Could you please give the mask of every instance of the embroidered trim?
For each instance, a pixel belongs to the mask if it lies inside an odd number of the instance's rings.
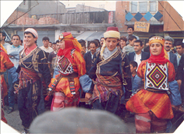
[[[152,88],[162,90],[169,90],[168,88],[168,84],[167,79],[168,75],[167,70],[168,72],[167,64],[161,65],[162,64],[148,63],[146,65],[146,74],[145,89],[150,88]]]

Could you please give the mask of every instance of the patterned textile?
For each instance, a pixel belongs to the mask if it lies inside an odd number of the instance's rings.
[[[7,71],[5,70],[11,68],[15,65],[10,61],[10,60],[8,56],[5,52],[5,50],[4,52],[1,48],[0,51],[0,73]]]
[[[51,111],[58,111],[66,107],[74,107],[78,106],[80,98],[79,92],[78,92],[72,97],[67,97],[63,94],[65,93],[59,92],[55,92],[54,95],[51,106]]]
[[[96,81],[95,85],[96,84],[93,91],[93,96],[92,100],[94,101],[98,99],[99,99],[100,102],[104,102],[108,100],[109,100],[110,95],[111,93],[117,96],[120,94],[121,97],[123,95],[122,90],[120,90],[122,85],[119,77],[117,76],[115,77],[111,76],[107,76],[97,75],[98,79],[97,77]]]
[[[60,73],[65,74],[69,74],[73,73],[73,70],[71,62],[65,57],[63,56],[59,57],[61,56],[58,56],[57,61],[57,66],[60,72]]]
[[[138,68],[137,73],[138,76],[145,81],[146,77],[147,65],[148,60],[143,60],[145,61],[142,61]],[[167,64],[167,73],[168,71],[167,76],[167,81],[170,82],[174,80],[175,80],[175,70],[173,64],[171,62],[167,62],[166,66]]]
[[[136,133],[150,133],[151,131],[151,118],[149,112],[141,114],[135,114],[135,121]]]
[[[167,120],[165,119],[160,119],[155,116],[152,112],[146,112],[148,113],[137,114],[135,115],[135,119],[136,133],[164,133],[166,129],[167,125]]]
[[[19,84],[18,89],[26,88],[28,84],[28,82],[31,84],[35,83],[38,79],[39,81],[39,77],[37,73],[36,72],[32,72],[31,70],[26,69],[22,67],[19,73]]]
[[[172,119],[174,117],[172,109],[171,104],[169,97],[166,93],[157,93],[148,91],[144,89],[143,89],[139,91],[134,95],[133,95],[130,99],[126,104],[126,109],[134,113],[145,113],[151,110],[156,116],[157,118],[166,119]]]
[[[3,73],[8,69],[12,68],[14,66],[12,62],[10,60],[8,56],[4,50],[3,46],[1,49],[0,47],[0,82],[1,98],[1,120],[5,122],[6,124],[7,122],[7,121],[5,117],[4,116],[3,105],[4,107],[4,98],[7,94],[7,87],[4,77]]]
[[[96,79],[95,85],[94,87],[92,100],[94,101],[98,99],[99,99],[100,102],[103,102],[108,100],[111,93],[117,96],[119,95],[120,97],[123,93],[122,92],[122,88],[124,80],[124,75],[122,72],[122,55],[121,50],[117,49],[109,58],[105,59],[100,54],[98,55],[93,67],[91,68],[89,72],[89,76],[90,78],[95,80]]]
[[[168,73],[167,64],[162,64],[164,65],[152,63],[147,63],[146,66],[147,70],[146,68],[145,86],[145,89],[150,88],[152,88],[162,90],[169,90],[168,85],[168,81],[167,83],[168,79],[167,81]]]
[[[166,119],[161,119],[157,118],[153,113],[151,116],[152,117],[151,126],[152,133],[165,133],[167,126],[167,124],[168,120]]]
[[[21,88],[18,93],[18,105],[20,117],[22,121],[23,126],[28,128],[34,118],[39,114],[43,113],[45,109],[44,103],[43,90],[43,86],[42,81],[44,81],[47,87],[50,82],[51,78],[50,71],[48,67],[48,63],[46,55],[44,51],[37,47],[33,49],[28,48],[25,50],[29,50],[29,53],[26,54],[26,51],[22,50],[19,54],[20,59],[19,62],[20,69],[21,69],[19,73],[19,88]]]
[[[80,76],[84,75],[86,72],[85,66],[85,62],[82,56],[78,51],[74,51],[74,53],[72,55],[73,59],[73,63],[71,64],[73,69],[73,72],[78,74],[78,77],[72,78],[74,79],[74,83],[75,91],[76,92],[79,90],[80,86],[79,80]],[[62,92],[66,95],[64,96],[71,97],[74,95],[72,93],[71,95],[69,80],[68,82],[68,78],[64,78],[64,76],[58,83],[55,89],[56,92]],[[55,80],[57,78],[53,78],[51,81],[51,83],[49,84],[49,88]],[[63,75],[67,75],[62,73],[61,72],[61,71],[59,72]],[[59,57],[58,55],[57,57]]]

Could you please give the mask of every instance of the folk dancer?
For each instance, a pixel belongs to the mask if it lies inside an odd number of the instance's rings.
[[[53,90],[55,91],[51,106],[51,111],[57,111],[62,109],[66,107],[75,107],[79,104],[80,96],[79,91],[80,85],[79,78],[85,74],[86,74],[85,63],[85,62],[81,53],[82,48],[79,42],[73,37],[71,33],[67,32],[63,33],[59,36],[59,42],[60,48],[57,54],[56,61],[57,65],[56,65],[59,71],[59,73],[56,77],[52,79],[50,84],[49,87]],[[48,100],[48,97],[44,98]]]
[[[164,41],[165,41],[162,37],[156,36],[153,37],[149,39],[150,51],[151,55],[149,59],[142,61],[138,68],[137,74],[140,78],[144,80],[144,89],[140,89],[135,92],[126,104],[126,109],[130,111],[131,112],[135,113],[135,120],[136,132],[139,133],[161,132],[165,132],[166,130],[168,120],[173,118],[173,113],[171,105],[172,102],[173,103],[173,99],[171,102],[168,94],[169,88],[171,92],[173,92],[172,90],[178,91],[177,94],[179,94],[179,90],[177,89],[173,89],[171,84],[174,83],[178,86],[176,81],[175,80],[175,70],[173,65],[167,58],[167,54],[164,50]],[[179,97],[176,97],[181,99],[180,95]],[[178,102],[179,105],[182,102]]]
[[[4,107],[4,98],[7,94],[8,93],[7,88],[6,81],[5,83],[4,75],[3,75],[6,70],[11,68],[15,66],[14,65],[10,60],[6,52],[7,52],[5,48],[4,48],[2,44],[0,44],[0,83],[1,87],[0,85],[1,91],[1,120],[5,122],[6,124],[7,122],[7,121],[5,117],[4,116],[3,105]]]
[[[24,49],[20,52],[19,57],[19,68],[18,66],[19,74],[19,83],[17,88],[16,89],[18,92],[18,106],[20,117],[22,121],[22,124],[24,127],[25,132],[27,132],[30,125],[34,118],[39,114],[40,114],[44,112],[44,108],[43,85],[43,79],[44,77],[45,86],[47,87],[50,82],[51,78],[51,77],[47,62],[47,58],[45,52],[38,47],[37,48],[36,42],[38,38],[38,34],[36,30],[32,28],[29,28],[24,31],[24,41],[23,39],[24,45]]]
[[[116,112],[119,105],[120,100],[123,94],[123,87],[124,81],[122,67],[122,54],[121,50],[116,47],[118,43],[120,38],[120,34],[117,27],[108,27],[106,32],[104,34],[105,42],[104,40],[103,46],[94,63],[94,66],[90,69],[89,73],[89,77],[94,80],[95,80],[95,85],[92,85],[91,90],[89,90],[86,94],[86,99],[91,100],[93,104],[93,109],[99,109],[108,111],[112,113]]]

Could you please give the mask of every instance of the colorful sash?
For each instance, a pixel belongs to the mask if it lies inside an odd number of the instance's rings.
[[[19,75],[19,84],[18,89],[26,88],[28,86],[28,82],[31,84],[35,82],[40,79],[40,78],[36,72],[33,72],[29,70],[22,67],[21,68]]]

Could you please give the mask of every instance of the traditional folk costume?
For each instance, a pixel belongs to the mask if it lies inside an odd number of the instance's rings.
[[[6,52],[6,49],[0,44],[1,45],[0,48],[0,80],[1,96],[1,120],[7,123],[7,121],[5,117],[4,116],[3,105],[4,107],[4,98],[7,94],[7,87],[4,77],[3,73],[8,69],[12,68],[13,66],[14,68],[14,65],[10,60]]]
[[[144,89],[140,89],[136,92],[135,93],[126,104],[126,109],[130,111],[131,112],[136,113],[135,118],[136,132],[139,133],[160,132],[165,132],[167,124],[168,119],[172,119],[174,115],[172,110],[171,103],[170,99],[167,93],[169,90],[169,82],[171,82],[175,80],[175,70],[173,65],[169,60],[165,58],[165,54],[163,44],[164,46],[164,39],[158,36],[154,36],[149,40],[149,44],[156,43],[161,43],[162,45],[162,52],[158,55],[151,55],[149,59],[141,62],[138,69],[137,74],[140,78],[144,80]]]
[[[52,79],[50,84],[49,87],[52,87],[54,83],[55,85],[54,90],[55,91],[51,106],[51,110],[53,111],[57,111],[66,107],[76,107],[79,103],[80,98],[79,91],[78,91],[80,87],[79,78],[85,74],[86,72],[85,66],[85,62],[81,54],[81,46],[79,42],[73,37],[71,33],[67,32],[60,35],[59,38],[60,41],[64,40],[65,42],[65,48],[59,50],[56,58],[57,66],[59,73],[59,74],[55,76],[57,77]],[[56,85],[55,82],[57,81],[58,81]]]
[[[42,113],[44,112],[44,108],[43,85],[43,78],[46,85],[45,84],[46,88],[50,82],[51,78],[50,72],[49,69],[45,52],[38,47],[35,44],[28,48],[24,44],[24,49],[20,52],[19,57],[19,65],[18,69],[19,71],[19,75],[18,94],[18,106],[20,117],[22,121],[22,125],[27,129],[28,129],[32,121],[37,115]],[[28,32],[32,33],[37,39],[38,35],[37,33],[34,29],[30,28],[29,28],[25,30],[25,33]]]
[[[106,46],[105,41],[104,44],[101,50],[101,51],[97,57],[96,62],[95,60],[94,65],[89,72],[89,76],[90,78],[95,80],[94,91],[92,87],[92,90],[89,92],[93,93],[92,97],[93,107],[94,109],[98,109],[110,111],[110,112],[115,113],[118,107],[120,100],[120,99],[123,94],[123,83],[122,64],[122,55],[121,50],[117,49],[117,46],[114,50],[110,51],[108,49]],[[120,38],[120,34],[117,28],[113,27],[109,27],[105,33],[104,34],[104,38],[115,38],[119,39]]]

